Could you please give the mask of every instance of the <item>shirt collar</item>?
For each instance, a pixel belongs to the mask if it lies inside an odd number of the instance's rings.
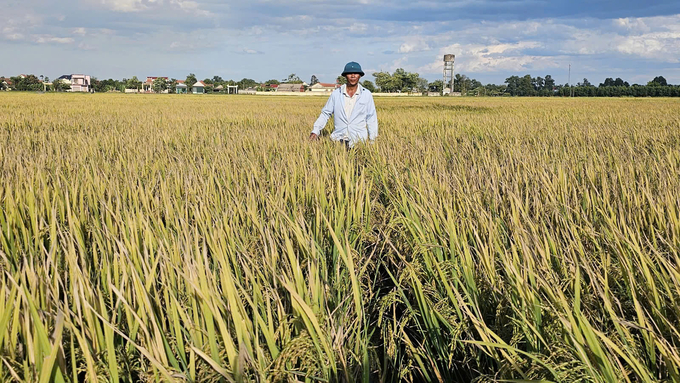
[[[361,84],[358,84],[357,86],[357,90],[355,94],[357,96],[359,96],[361,93],[362,88]],[[345,95],[349,96],[346,91],[346,84],[343,84],[341,87],[341,92]]]

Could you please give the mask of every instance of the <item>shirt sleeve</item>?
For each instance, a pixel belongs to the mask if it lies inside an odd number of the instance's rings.
[[[372,95],[371,94],[367,108],[367,117],[366,115],[367,120],[369,140],[373,141],[377,138],[378,134],[378,122],[376,110],[374,102]]]
[[[312,132],[313,134],[320,135],[321,130],[323,130],[328,120],[334,111],[334,102],[335,96],[333,91],[327,102],[323,108],[318,118],[314,124]]]

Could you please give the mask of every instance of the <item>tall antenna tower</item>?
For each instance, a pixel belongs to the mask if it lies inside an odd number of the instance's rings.
[[[445,54],[443,59],[444,63],[443,76],[443,83],[445,88],[448,83],[449,87],[449,94],[453,93],[454,79],[454,68],[455,54]]]

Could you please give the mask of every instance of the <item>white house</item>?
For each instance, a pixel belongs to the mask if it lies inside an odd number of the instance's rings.
[[[192,93],[195,94],[204,94],[205,92],[205,84],[201,81],[197,81],[192,87]]]
[[[145,82],[143,83],[142,84],[142,90],[147,93],[152,93],[153,91],[153,83],[158,77],[147,77]],[[167,84],[169,81],[168,77],[160,77],[166,81]],[[168,93],[167,89],[161,92],[162,93]]]
[[[73,74],[69,75],[64,75],[59,77],[58,79],[70,85],[70,89],[67,91],[74,92],[90,92],[91,80],[91,76],[82,74]]]
[[[287,83],[285,84],[280,84],[277,88],[276,92],[284,92],[288,93],[293,92],[303,92],[304,88],[303,84],[293,84]]]
[[[308,88],[312,92],[331,92],[336,89],[340,85],[336,83],[323,83],[319,82]]]

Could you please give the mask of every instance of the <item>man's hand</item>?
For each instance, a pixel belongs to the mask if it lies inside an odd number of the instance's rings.
[[[309,137],[309,140],[312,141],[318,140],[318,135],[314,133],[311,133]]]

